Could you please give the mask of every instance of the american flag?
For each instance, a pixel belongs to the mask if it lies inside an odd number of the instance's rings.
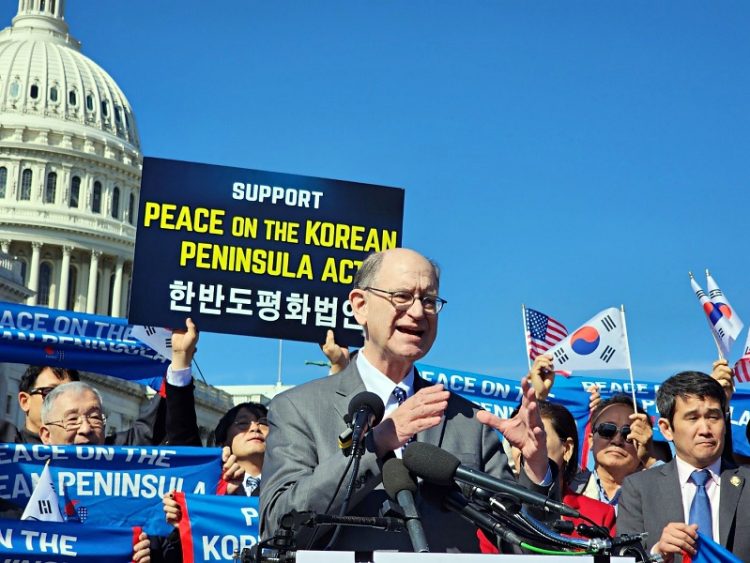
[[[743,355],[736,363],[734,367],[734,375],[738,382],[750,382],[750,332],[748,332],[748,336]]]
[[[532,309],[524,308],[526,329],[526,334],[530,359],[533,361],[537,356],[543,354],[567,336],[568,332],[564,325],[552,318],[542,313]]]

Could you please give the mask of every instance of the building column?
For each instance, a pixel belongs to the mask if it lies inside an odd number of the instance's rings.
[[[128,302],[129,292],[131,274],[124,270],[123,279],[121,295],[121,302],[120,309],[122,316],[127,317],[129,312],[128,308],[129,304]],[[132,268],[132,262],[131,265]]]
[[[96,303],[96,295],[99,257],[101,256],[102,252],[97,250],[92,250],[89,268],[89,273],[87,297],[86,308],[86,312],[91,314],[95,313]]]
[[[29,305],[36,305],[38,301],[37,291],[38,292],[40,258],[42,243],[36,241],[31,243],[32,247],[32,256],[29,273],[29,281],[28,288],[35,294],[28,298],[27,303]]]
[[[124,257],[118,256],[116,260],[115,278],[113,286],[113,294],[111,297],[112,307],[110,316],[117,317],[121,316],[122,286],[124,262]]]
[[[60,282],[58,294],[57,305],[57,309],[66,309],[67,307],[69,284],[70,263],[71,253],[74,247],[68,246],[63,246],[62,251],[63,252],[62,259],[60,277]]]
[[[102,261],[102,279],[98,281],[100,285],[99,300],[98,298],[97,309],[104,315],[109,315],[109,306],[111,297],[110,292],[110,281],[112,273],[111,259],[107,258]]]

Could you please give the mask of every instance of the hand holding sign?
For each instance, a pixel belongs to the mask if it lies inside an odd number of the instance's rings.
[[[190,367],[194,355],[197,351],[197,343],[199,338],[199,334],[196,326],[190,317],[185,320],[186,329],[174,329],[172,333],[172,369],[184,369]]]

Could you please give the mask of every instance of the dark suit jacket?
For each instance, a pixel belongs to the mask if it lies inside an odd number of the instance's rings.
[[[343,419],[351,399],[366,389],[353,361],[347,368],[338,374],[293,388],[275,397],[269,408],[269,433],[263,471],[263,484],[261,496],[261,536],[268,537],[277,529],[281,517],[292,510],[324,512],[329,504],[348,461],[337,446],[337,436],[347,428]],[[452,393],[442,423],[417,435],[417,440],[444,448],[458,457],[462,464],[508,479],[514,479],[496,433],[478,422],[474,416],[479,407]],[[458,550],[468,552],[478,552],[476,528],[452,513],[445,512],[432,500],[418,494],[417,502],[431,551]],[[387,495],[383,489],[379,461],[373,452],[367,450],[362,458],[358,478],[349,508],[349,515],[376,516]],[[412,550],[407,534],[344,527],[333,549],[367,551],[378,549]],[[337,515],[345,495],[347,477],[328,513]],[[415,381],[415,390],[430,384],[418,376]],[[301,549],[310,536],[304,532],[298,536]],[[546,495],[548,489],[533,486],[526,478],[525,484]],[[320,549],[326,542],[326,538],[309,546]]]
[[[664,527],[671,522],[684,522],[685,518],[675,459],[667,464],[636,473],[626,478],[623,485],[618,508],[617,529],[619,533],[626,534],[648,532],[645,544],[648,550],[660,539]],[[732,466],[722,461],[719,516],[720,543],[744,561],[750,561],[750,519],[747,514],[750,507],[750,487],[747,482],[750,477],[750,468]]]

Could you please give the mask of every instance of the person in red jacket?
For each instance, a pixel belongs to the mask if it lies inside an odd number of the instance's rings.
[[[547,447],[549,459],[555,462],[560,469],[557,477],[561,480],[562,499],[564,503],[578,510],[581,514],[589,519],[564,517],[564,519],[572,521],[575,527],[581,523],[591,524],[591,520],[597,525],[607,528],[611,535],[615,535],[616,514],[613,507],[607,504],[574,492],[570,490],[569,484],[578,471],[578,436],[575,420],[571,413],[562,405],[541,400],[537,402],[547,436]],[[499,553],[498,548],[480,531],[478,533],[480,548],[483,553]],[[514,448],[512,452],[516,467],[519,466],[520,451]],[[576,537],[582,537],[574,531],[572,535]]]

